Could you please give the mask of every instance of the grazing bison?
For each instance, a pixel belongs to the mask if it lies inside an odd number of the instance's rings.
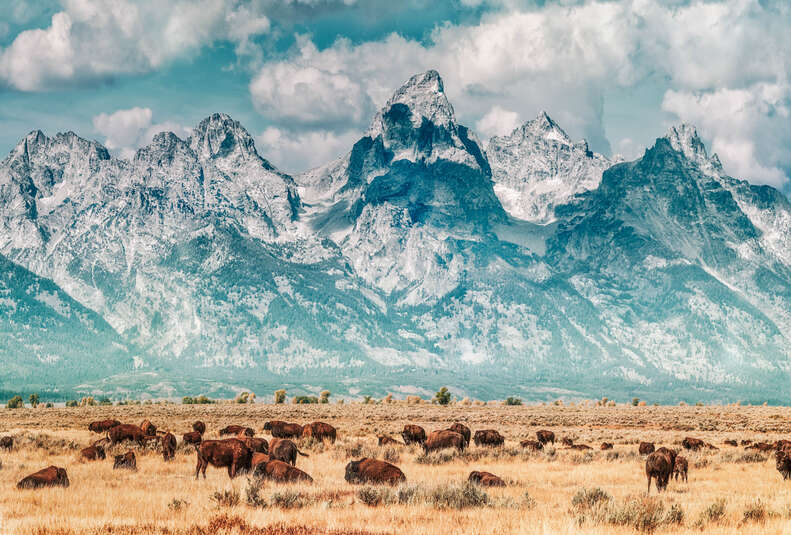
[[[183,435],[183,442],[186,444],[195,445],[199,445],[202,441],[202,434],[197,431],[192,431]]]
[[[271,459],[268,454],[261,453],[257,452],[254,452],[251,459],[251,470],[255,470],[256,466],[262,463],[269,462]]]
[[[594,449],[590,446],[585,444],[571,444],[570,449],[578,450],[582,450],[582,451],[586,450],[590,450]]]
[[[403,429],[401,435],[404,441],[404,443],[408,445],[413,443],[422,444],[426,439],[426,434],[425,430],[421,427],[413,424],[406,424]]]
[[[612,450],[614,446],[613,445],[612,443],[606,442],[602,442],[600,446],[600,448],[602,451],[607,450]]]
[[[477,446],[500,446],[504,444],[504,437],[496,430],[488,429],[490,430],[482,430],[476,431],[473,440]]]
[[[124,441],[136,441],[140,446],[144,446],[147,437],[141,428],[132,424],[121,424],[110,429],[107,433],[107,437],[113,446]]]
[[[448,430],[441,430],[439,431],[435,431],[430,434],[422,445],[424,452],[428,453],[432,451],[448,448],[454,448],[461,452],[466,447],[466,442],[463,436],[459,433]]]
[[[686,458],[680,455],[675,458],[673,470],[674,479],[678,482],[679,476],[686,483],[688,480],[688,462]]]
[[[276,460],[271,460],[265,463],[258,464],[255,468],[253,475],[255,478],[264,479],[285,483],[300,482],[313,483],[313,478],[303,471],[282,461]]]
[[[538,430],[536,433],[537,439],[540,443],[545,444],[550,443],[554,444],[555,440],[555,436],[554,432],[547,430]]]
[[[152,424],[147,418],[141,423],[140,428],[143,431],[144,435],[151,437],[157,435],[157,427]]]
[[[122,424],[119,420],[108,419],[107,420],[97,421],[91,422],[88,427],[89,431],[96,433],[103,433],[116,426]]]
[[[779,441],[775,442],[774,447],[776,450],[780,450],[787,449],[791,448],[791,441],[787,440],[777,440]]]
[[[641,442],[639,445],[639,450],[638,450],[640,455],[649,455],[655,451],[655,447],[654,443],[650,442]]]
[[[480,486],[491,487],[505,487],[506,485],[504,481],[499,477],[488,472],[473,471],[469,474],[468,481]]]
[[[70,484],[66,470],[55,466],[50,466],[26,477],[17,483],[17,489],[34,489],[46,487],[53,487],[58,486],[68,488]]]
[[[350,483],[358,483],[387,484],[394,485],[405,482],[406,478],[402,471],[397,467],[387,462],[375,459],[367,458],[363,458],[358,461],[352,461],[347,464],[345,472],[345,480]]]
[[[268,454],[269,450],[269,445],[266,439],[262,438],[252,437],[247,437],[243,435],[236,437],[241,440],[255,453],[261,453]]]
[[[471,430],[465,425],[461,423],[457,422],[448,428],[448,430],[461,434],[465,440],[466,446],[470,446],[469,445],[471,438]]]
[[[337,431],[333,426],[322,422],[314,422],[303,426],[301,434],[302,438],[306,438],[311,437],[318,441],[328,441],[334,444],[336,439]]]
[[[6,436],[4,437],[0,437],[0,448],[8,450],[12,450],[14,443],[14,438],[10,436]]]
[[[573,441],[571,438],[567,437],[563,437],[561,440],[561,442],[564,446],[569,447],[573,446]]]
[[[743,446],[747,446],[751,445],[753,441],[749,439],[744,439],[740,441],[740,445]]]
[[[396,440],[388,436],[378,436],[378,445],[380,446],[393,445],[397,445],[401,446],[405,444]]]
[[[773,444],[762,442],[756,442],[746,447],[745,449],[752,449],[763,452],[769,452],[774,450],[775,448]]]
[[[656,479],[656,486],[658,493],[666,489],[675,465],[676,453],[666,448],[662,447],[650,454],[646,459],[645,469],[648,482],[648,491],[650,494],[650,487],[652,478]]]
[[[683,438],[682,445],[683,447],[688,450],[696,451],[707,445],[703,440],[695,438],[689,437]]]
[[[297,454],[308,458],[309,455],[301,452],[297,447],[294,442],[288,439],[273,438],[270,443],[269,452],[270,457],[274,460],[280,460],[289,463],[294,466],[296,465]]]
[[[161,439],[162,451],[163,457],[166,462],[174,459],[177,445],[177,441],[175,436],[172,433],[168,432]]]
[[[735,440],[729,440],[731,439],[723,441],[725,445],[727,445],[731,446],[736,447],[738,446],[738,442]]]
[[[542,442],[535,440],[524,440],[520,442],[520,447],[529,449],[533,451],[537,451],[542,450],[544,445]]]
[[[266,431],[270,431],[272,437],[277,438],[299,438],[302,434],[302,426],[298,424],[275,420],[273,421],[266,422],[263,428]]]
[[[252,437],[256,434],[252,428],[236,425],[230,425],[220,430],[219,435],[221,436],[232,435],[236,436],[240,435],[244,435],[250,437]]]
[[[127,469],[135,471],[137,470],[136,459],[135,453],[130,450],[124,454],[114,456],[114,462],[113,469]]]
[[[238,473],[250,470],[253,453],[241,440],[235,439],[227,439],[225,440],[213,440],[203,441],[196,449],[197,454],[196,477],[202,472],[204,479],[206,478],[206,470],[209,464],[218,468],[227,467],[228,474],[231,479],[235,478]]]
[[[788,480],[791,476],[791,449],[782,449],[775,452],[776,459],[776,468],[781,474],[784,480]]]
[[[206,430],[206,426],[204,422],[200,421],[197,421],[192,424],[192,427],[193,431],[198,433],[202,436],[204,434]]]
[[[106,459],[106,453],[104,447],[101,443],[107,439],[102,439],[85,448],[80,451],[80,458],[87,461],[103,460]]]

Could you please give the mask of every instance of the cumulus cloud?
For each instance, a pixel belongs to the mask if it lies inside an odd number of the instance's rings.
[[[359,130],[350,130],[337,133],[332,131],[324,130],[310,130],[302,133],[270,126],[255,140],[260,152],[277,167],[287,172],[297,172],[316,167],[332,160],[348,151],[361,134]],[[305,151],[306,147],[311,147],[311,151]]]
[[[182,137],[190,136],[190,130],[174,122],[167,122],[152,124],[153,113],[150,108],[135,107],[130,109],[123,109],[110,114],[104,113],[98,115],[93,118],[93,125],[97,132],[105,136],[104,145],[114,153],[124,158],[131,158],[137,149],[151,142],[155,134],[164,131],[171,131]]]
[[[478,132],[487,137],[498,136],[509,134],[520,125],[519,113],[503,109],[500,105],[496,105],[476,123],[476,128]]]
[[[382,105],[394,89],[413,73],[432,68],[439,70],[460,119],[486,135],[508,129],[517,118],[531,118],[544,108],[574,137],[586,137],[594,150],[608,152],[610,147],[606,126],[608,109],[618,108],[624,103],[607,100],[614,89],[651,84],[658,86],[656,106],[678,118],[699,123],[732,173],[748,178],[780,184],[791,167],[784,159],[788,139],[782,135],[757,137],[763,128],[777,133],[783,111],[750,88],[784,83],[791,68],[791,8],[787,3],[752,0],[724,0],[719,2],[639,0],[561,2],[538,6],[532,1],[467,1],[467,5],[497,4],[501,7],[473,24],[441,25],[426,39],[417,42],[394,34],[380,40],[353,44],[343,39],[320,51],[308,38],[303,38],[287,58],[265,63],[249,88],[255,106],[280,127],[286,123],[306,131],[313,129],[338,131],[367,125],[372,110]],[[743,90],[755,95],[750,105],[752,119],[726,119],[726,110],[713,101],[718,90],[732,96]],[[612,141],[618,151],[635,154],[643,144],[651,142],[645,129]],[[750,124],[744,136],[724,136],[726,129]],[[302,90],[300,83],[310,84],[312,91]],[[628,111],[640,115],[640,106]],[[729,159],[726,150],[735,152]]]
[[[228,40],[243,48],[250,37],[269,31],[269,20],[264,13],[264,6],[257,2],[245,3],[240,1],[206,0],[164,2],[160,0],[63,0],[63,9],[53,15],[49,27],[22,31],[0,55],[0,79],[13,88],[23,91],[51,90],[74,84],[99,81],[121,74],[140,73],[156,69],[177,58],[197,52],[201,47],[217,40]]]

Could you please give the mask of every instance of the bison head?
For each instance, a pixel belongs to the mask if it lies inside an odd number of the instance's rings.
[[[356,482],[358,480],[359,472],[359,466],[362,460],[358,461],[353,461],[349,462],[346,466],[345,473],[345,480],[350,483]]]
[[[69,487],[70,483],[66,470],[62,468],[57,468],[57,478],[56,480],[58,485],[65,487]]]
[[[271,422],[266,422],[263,427],[263,431],[264,429],[266,431],[271,430],[272,427]]]

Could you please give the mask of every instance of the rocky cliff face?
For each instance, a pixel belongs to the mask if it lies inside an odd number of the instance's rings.
[[[344,157],[295,178],[282,173],[257,153],[251,136],[234,120],[219,113],[203,120],[187,140],[164,132],[129,160],[114,159],[102,146],[69,133],[50,138],[37,131],[27,135],[0,165],[0,244],[6,273],[0,305],[7,329],[5,384],[23,384],[43,376],[53,387],[115,393],[146,391],[161,395],[263,388],[289,383],[296,388],[329,387],[340,393],[429,392],[440,380],[481,398],[517,394],[529,398],[639,394],[652,399],[758,396],[788,381],[791,284],[791,205],[780,192],[728,177],[715,155],[710,158],[692,126],[676,126],[635,162],[615,163],[589,151],[585,142],[574,142],[545,114],[483,148],[472,133],[457,121],[438,73],[430,71],[410,78],[374,117],[369,129]],[[50,362],[63,362],[60,375],[50,377]]]

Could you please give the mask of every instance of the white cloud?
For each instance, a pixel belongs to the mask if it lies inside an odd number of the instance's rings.
[[[119,110],[111,114],[102,113],[93,118],[93,125],[96,130],[105,137],[104,144],[109,150],[124,158],[131,158],[137,149],[151,142],[155,134],[164,131],[170,131],[183,138],[190,135],[190,130],[174,122],[167,122],[152,124],[153,113],[151,109],[135,107],[130,109]]]
[[[311,130],[301,133],[269,127],[256,140],[256,144],[261,154],[273,163],[277,167],[287,172],[297,172],[313,168],[328,162],[346,153],[362,134],[357,130],[350,130],[338,133],[325,130]]]
[[[476,123],[476,128],[478,132],[487,137],[498,136],[509,134],[521,124],[518,113],[506,110],[496,104],[493,108]]]
[[[21,91],[35,91],[57,89],[67,85],[99,80],[121,74],[139,73],[156,69],[177,58],[196,53],[203,46],[218,40],[229,40],[244,48],[250,37],[269,31],[269,21],[260,2],[244,3],[240,1],[211,0],[179,1],[145,0],[63,0],[63,10],[53,15],[49,28],[22,31],[0,55],[0,80]]]

